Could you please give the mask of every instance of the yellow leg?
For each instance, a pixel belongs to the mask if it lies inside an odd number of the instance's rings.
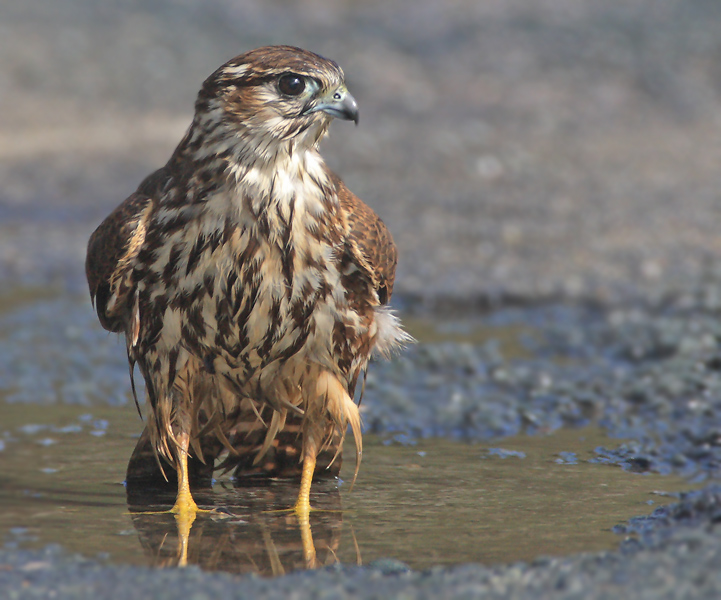
[[[300,521],[313,510],[310,505],[310,491],[316,463],[316,452],[307,451],[304,457],[300,489],[295,505],[291,508],[263,511],[267,513],[281,513],[294,512]]]
[[[304,558],[306,568],[311,569],[316,568],[316,553],[310,525],[310,514],[311,510],[310,501],[310,491],[316,463],[316,451],[314,446],[306,442],[301,482],[299,493],[296,503],[293,509],[298,519]]]
[[[308,441],[305,443],[302,474],[300,488],[296,503],[290,511],[294,512],[298,520],[303,550],[304,560],[307,568],[311,569],[317,567],[316,554],[310,523],[310,513],[312,509],[310,505],[310,493],[312,481],[315,472],[317,449],[315,445]],[[269,511],[272,512],[285,512],[289,509],[285,509],[281,511]]]
[[[177,465],[178,491],[175,504],[171,510],[174,514],[191,513],[197,513],[198,509],[197,505],[191,495],[189,482],[188,463],[188,452],[189,438],[188,434],[179,434],[180,447],[178,448]]]
[[[188,434],[178,435],[180,444],[176,461],[176,467],[178,479],[178,491],[175,504],[170,512],[174,513],[178,531],[178,566],[186,566],[190,531],[199,510],[197,505],[192,497],[190,490],[188,468],[188,452],[189,438]]]
[[[313,448],[306,447],[303,462],[303,466],[301,482],[299,494],[293,510],[299,518],[306,516],[310,513],[311,508],[309,499],[312,480],[314,474],[316,462],[316,453]]]

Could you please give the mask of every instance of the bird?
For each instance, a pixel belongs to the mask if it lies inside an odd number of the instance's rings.
[[[177,496],[171,512],[193,521],[199,509],[190,490],[188,459],[214,460],[202,453],[205,446],[224,447],[230,457],[248,468],[261,464],[283,431],[293,431],[301,480],[293,510],[299,517],[309,514],[311,485],[319,454],[333,449],[333,459],[339,454],[348,428],[356,439],[356,476],[362,452],[361,421],[355,395],[372,357],[389,358],[413,340],[390,305],[398,253],[389,229],[372,209],[351,192],[320,156],[319,145],[334,118],[358,123],[358,104],[346,86],[344,73],[337,63],[307,50],[286,45],[257,48],[230,59],[205,80],[197,96],[192,123],[167,163],[153,173],[96,228],[89,240],[85,265],[91,300],[102,327],[125,337],[132,390],[138,405],[134,375],[136,365],[143,378],[148,403],[146,431],[154,452],[177,471]]]

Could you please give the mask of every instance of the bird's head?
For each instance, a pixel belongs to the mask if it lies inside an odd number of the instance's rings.
[[[203,83],[196,105],[196,121],[204,122],[207,130],[219,126],[245,148],[252,147],[265,152],[276,152],[279,146],[310,147],[315,145],[326,132],[333,117],[358,122],[358,109],[356,101],[346,88],[343,72],[336,63],[303,49],[287,46],[271,46],[257,49],[238,56],[221,67]]]

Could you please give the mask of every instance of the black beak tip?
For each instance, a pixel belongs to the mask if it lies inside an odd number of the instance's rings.
[[[357,127],[359,120],[359,110],[358,105],[355,99],[349,93],[343,103],[343,110],[345,118],[354,122]]]
[[[356,106],[352,107],[347,107],[340,111],[333,115],[344,120],[351,121],[357,126],[359,122],[359,113]]]

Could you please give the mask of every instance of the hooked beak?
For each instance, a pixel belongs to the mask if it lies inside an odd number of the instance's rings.
[[[335,118],[353,121],[357,126],[359,119],[359,112],[357,102],[347,89],[345,85],[341,85],[333,91],[322,97],[313,105],[306,110],[304,114],[308,114],[316,112],[323,112]]]

